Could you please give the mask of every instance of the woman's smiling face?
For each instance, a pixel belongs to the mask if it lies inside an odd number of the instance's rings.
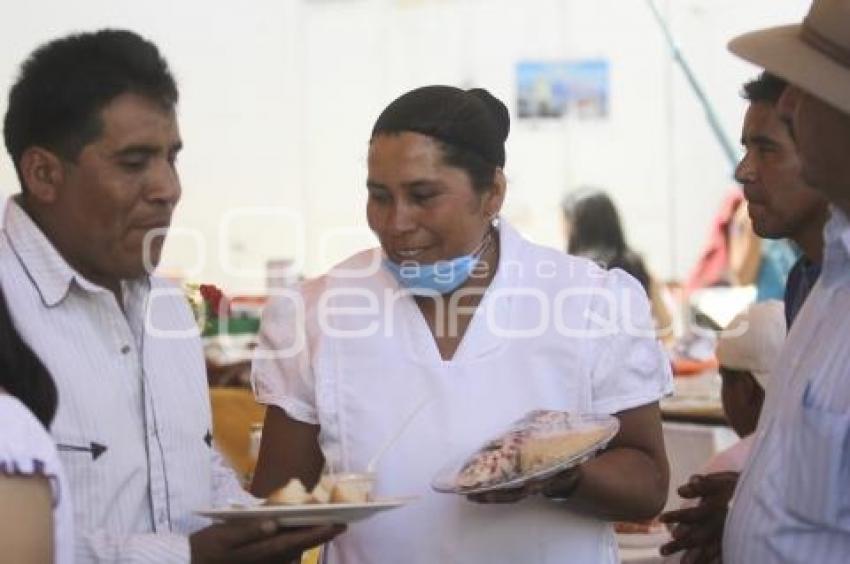
[[[432,137],[412,132],[379,134],[372,139],[368,158],[368,190],[367,217],[369,225],[378,238],[389,259],[395,262],[415,261],[421,264],[431,264],[471,253],[482,241],[493,217],[499,212],[504,196],[504,182],[497,182],[487,191],[476,191],[466,170],[445,163],[442,145]]]

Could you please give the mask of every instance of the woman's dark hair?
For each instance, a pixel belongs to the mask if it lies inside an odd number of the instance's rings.
[[[495,174],[498,166],[485,160],[473,152],[447,142],[439,142],[442,149],[444,162],[448,165],[465,171],[470,178],[473,188],[478,192],[485,192],[493,186]]]
[[[570,235],[567,244],[567,253],[585,257],[595,261],[606,268],[620,268],[638,280],[649,294],[649,276],[642,259],[628,247],[618,212],[611,198],[601,190],[590,188],[585,188],[569,194],[563,199],[561,205],[564,216],[570,227]]]
[[[450,86],[434,85],[415,89],[402,95],[386,107],[376,121],[371,136],[399,134],[405,132],[416,132],[433,138],[440,144],[446,164],[464,170],[469,176],[473,187],[481,193],[492,187],[496,170],[505,165],[505,152],[504,145],[510,129],[510,115],[503,103],[484,89],[464,90]]]
[[[52,378],[45,367],[21,337],[15,328],[4,296],[0,290],[0,388],[21,401],[45,427],[49,428],[55,414],[58,400],[56,387]]]

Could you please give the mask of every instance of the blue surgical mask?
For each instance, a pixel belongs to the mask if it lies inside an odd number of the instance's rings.
[[[400,264],[386,258],[382,259],[384,266],[390,271],[401,286],[409,290],[413,295],[432,296],[436,294],[444,295],[453,292],[468,280],[477,265],[481,255],[485,251],[492,236],[492,232],[488,232],[481,244],[473,253],[446,260],[442,260],[432,264],[421,264],[415,261],[406,261]]]
[[[402,287],[406,288],[416,295],[422,295],[447,294],[453,292],[468,280],[478,261],[477,257],[471,254],[431,264],[419,264],[410,260],[400,264],[385,258],[382,263],[390,271]]]

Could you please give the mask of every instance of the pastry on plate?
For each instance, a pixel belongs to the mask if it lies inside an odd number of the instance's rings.
[[[577,455],[587,450],[605,438],[608,432],[606,429],[597,427],[584,430],[576,430],[568,432],[559,432],[529,437],[524,441],[520,448],[519,463],[521,472],[528,473],[554,464]]]
[[[286,485],[276,490],[270,494],[266,500],[266,505],[298,505],[308,503],[312,499],[311,495],[307,491],[302,482],[297,478],[293,478],[288,481]]]

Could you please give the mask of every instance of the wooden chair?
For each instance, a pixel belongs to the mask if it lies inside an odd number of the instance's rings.
[[[263,423],[265,412],[265,406],[257,403],[250,388],[212,387],[210,391],[213,421],[213,435],[217,446],[222,454],[245,481],[252,474],[256,462],[250,452],[250,437],[252,424]]]

